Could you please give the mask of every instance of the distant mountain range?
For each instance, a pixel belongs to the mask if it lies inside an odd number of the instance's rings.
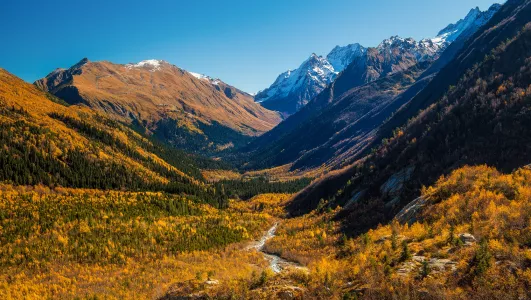
[[[439,70],[452,60],[468,39],[500,9],[501,5],[495,4],[486,12],[481,12],[477,9],[471,10],[467,17],[441,31],[437,38],[417,42],[410,38],[405,39],[396,36],[385,40],[375,48],[367,48],[357,53],[364,53],[354,60],[326,87],[303,107],[272,130],[252,141],[244,150],[249,153],[247,168],[267,168],[290,164],[293,170],[315,169],[323,165],[334,168],[339,168],[350,164],[362,157],[373,142],[378,140],[376,135],[380,126],[402,106],[406,104],[418,93],[423,90]]]
[[[448,25],[445,29],[441,30],[435,38],[425,39],[418,42],[410,38],[393,37],[383,41],[377,48],[366,48],[357,43],[342,47],[337,46],[325,57],[313,54],[296,69],[282,73],[270,87],[258,93],[254,99],[266,108],[280,112],[286,115],[290,115],[298,111],[336,79],[350,64],[357,60],[361,62],[370,60],[375,51],[382,53],[394,49],[402,48],[417,61],[433,60],[453,42],[459,38],[466,38],[473,34],[476,30],[487,22],[500,7],[499,3],[495,4],[486,11],[482,11],[478,8],[472,9],[465,18],[454,24]],[[383,70],[375,69],[370,67],[362,72],[367,74],[363,79],[363,83],[367,83],[380,77]],[[387,73],[394,69],[388,69]]]
[[[217,79],[183,70],[162,60],[148,60],[133,64],[122,65],[104,61],[100,62],[91,62],[87,58],[68,69],[57,69],[44,78],[34,83],[41,89],[51,93],[70,104],[85,105],[95,110],[106,114],[114,119],[135,125],[140,130],[150,132],[162,140],[180,148],[199,153],[212,153],[244,144],[252,137],[259,135],[271,129],[281,121],[279,114],[268,110],[253,101],[253,97]]]

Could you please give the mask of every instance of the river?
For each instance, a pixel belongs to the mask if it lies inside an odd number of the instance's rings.
[[[267,241],[275,237],[275,234],[279,223],[277,222],[262,236],[260,240],[250,246],[248,249],[251,250],[253,249],[262,253],[269,262],[271,270],[276,273],[280,273],[284,270],[288,268],[295,268],[297,269],[306,270],[306,268],[297,263],[286,260],[275,254],[269,253],[265,251],[265,245]]]

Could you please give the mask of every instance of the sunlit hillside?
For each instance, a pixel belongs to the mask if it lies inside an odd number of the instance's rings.
[[[16,184],[77,187],[88,188],[167,191],[178,193],[185,193],[201,197],[203,201],[219,204],[223,197],[215,195],[215,191],[204,184],[202,176],[193,157],[181,151],[165,147],[144,137],[119,122],[113,121],[86,108],[77,106],[67,106],[59,99],[43,92],[0,69],[0,112],[2,148],[0,159],[1,170],[0,175],[1,179]]]
[[[281,121],[279,114],[268,110],[253,101],[252,96],[233,87],[219,80],[186,71],[164,61],[150,60],[134,64],[121,65],[108,62],[92,62],[85,59],[66,70],[55,70],[46,77],[35,82],[36,86],[57,96],[72,104],[85,105],[113,119],[132,124],[155,135],[173,145],[194,152],[210,153],[224,150],[243,145],[253,136],[259,135],[271,129]]]

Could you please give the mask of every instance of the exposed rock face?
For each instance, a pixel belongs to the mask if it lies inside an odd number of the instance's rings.
[[[270,88],[260,92],[256,96],[256,101],[260,102],[266,108],[281,112],[286,115],[293,114],[308,103],[308,101],[312,99],[316,96],[331,82],[336,78],[338,73],[326,58],[312,54],[300,67],[294,70],[290,70],[280,75]]]
[[[394,195],[400,192],[403,187],[404,183],[410,179],[411,175],[416,167],[412,166],[398,172],[390,177],[380,188],[381,193],[385,195]]]
[[[414,255],[410,261],[405,262],[401,264],[397,270],[397,274],[401,276],[407,276],[413,272],[418,272],[419,269],[424,261],[428,261],[428,266],[430,273],[434,274],[448,272],[453,272],[457,270],[457,263],[451,260],[447,259],[432,258],[428,260],[425,256]]]
[[[329,62],[334,68],[337,73],[341,72],[353,61],[357,58],[362,56],[366,51],[367,49],[358,43],[354,43],[356,44],[351,44],[346,46],[340,47],[342,46],[336,46],[326,57]]]
[[[481,11],[478,7],[471,9],[465,18],[460,20],[454,24],[449,25],[438,33],[438,37],[448,43],[450,43],[460,38],[468,38],[478,30],[478,28],[486,24],[501,7],[501,4],[495,3],[486,11]],[[437,39],[435,42],[439,42]]]
[[[354,204],[358,202],[363,196],[366,191],[362,190],[363,191],[356,191],[350,200],[345,204],[344,208],[348,209],[349,208]]]
[[[399,222],[403,224],[405,223],[412,224],[418,220],[418,214],[423,208],[427,203],[427,201],[424,197],[420,197],[412,201],[399,212],[395,217],[395,219]]]

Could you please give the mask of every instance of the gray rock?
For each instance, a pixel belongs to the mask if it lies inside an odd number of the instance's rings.
[[[218,280],[214,280],[208,279],[210,280],[205,281],[205,284],[210,285],[218,285],[219,283],[219,281]]]
[[[445,272],[449,270],[454,271],[458,268],[456,267],[457,263],[448,259],[440,259],[434,258],[427,260],[426,256],[414,255],[410,261],[405,262],[401,264],[397,270],[397,274],[400,276],[406,276],[414,271],[418,271],[424,261],[428,260],[428,266],[432,273],[438,273]]]
[[[411,224],[417,221],[418,219],[418,214],[423,208],[426,204],[428,200],[422,197],[419,197],[411,202],[400,211],[395,217],[395,218],[399,223],[404,224],[406,223]]]
[[[421,263],[425,261],[426,260],[425,256],[418,256],[416,255],[412,257],[412,260],[416,262]]]
[[[412,261],[408,261],[401,264],[399,268],[397,270],[397,275],[402,276],[406,276],[412,272],[412,271],[418,267],[418,265],[416,262]]]
[[[462,241],[465,246],[470,246],[477,242],[476,238],[471,234],[469,233],[463,233],[459,235],[459,239]]]
[[[287,286],[289,287],[285,287],[277,293],[277,298],[280,299],[285,300],[298,299],[302,299],[304,292],[304,290],[299,287],[291,286]]]
[[[456,267],[457,263],[448,259],[441,259],[433,258],[429,260],[429,266],[432,271],[436,273],[440,272],[444,272],[448,270],[454,271],[458,268]]]
[[[365,190],[360,190],[362,191],[356,191],[353,195],[351,199],[349,199],[349,200],[344,207],[344,209],[349,209],[352,205],[356,203],[364,196],[365,192]]]
[[[403,187],[404,183],[410,179],[412,174],[415,169],[414,165],[409,167],[405,168],[394,174],[380,187],[380,190],[383,195],[395,195],[399,193]]]

